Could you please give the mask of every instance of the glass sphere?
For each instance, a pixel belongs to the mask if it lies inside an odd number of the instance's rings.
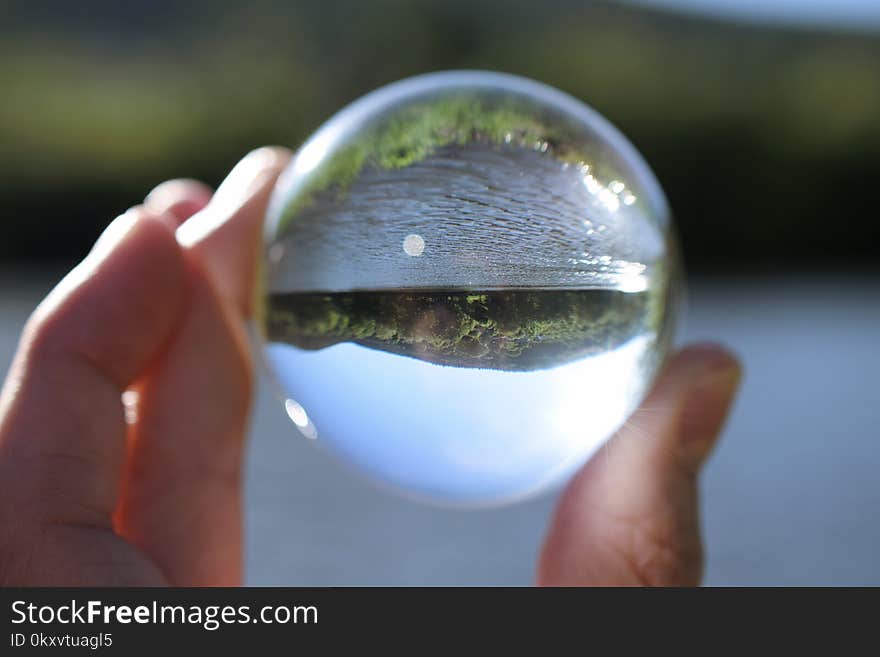
[[[301,147],[277,184],[265,225],[265,257],[260,309],[267,364],[281,390],[287,413],[301,433],[374,481],[420,499],[458,506],[486,506],[518,500],[564,480],[615,432],[643,398],[668,348],[679,262],[666,200],[650,169],[630,143],[595,111],[560,91],[520,77],[486,72],[443,72],[403,80],[370,93],[333,116]]]

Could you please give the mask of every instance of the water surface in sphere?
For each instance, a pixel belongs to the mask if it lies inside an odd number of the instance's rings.
[[[289,416],[300,432],[376,482],[421,499],[461,506],[500,504],[533,494],[569,476],[618,428],[641,401],[665,353],[671,332],[671,298],[678,267],[666,201],[648,166],[623,136],[593,110],[557,90],[519,77],[481,72],[451,72],[420,76],[379,89],[339,112],[305,143],[279,181],[267,218],[261,313],[268,364],[281,389]]]

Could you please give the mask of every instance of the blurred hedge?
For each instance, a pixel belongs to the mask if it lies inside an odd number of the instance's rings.
[[[448,68],[489,68],[522,74],[553,84],[585,100],[616,123],[644,153],[664,185],[679,221],[690,266],[704,270],[726,268],[748,271],[772,267],[876,266],[880,261],[880,225],[867,196],[880,165],[880,37],[868,34],[765,28],[690,18],[615,5],[556,0],[548,2],[363,2],[331,0],[298,4],[265,0],[242,7],[232,2],[84,2],[35,6],[13,1],[0,25],[0,259],[71,259],[81,255],[107,220],[142,197],[157,182],[173,176],[195,176],[215,184],[240,155],[263,142],[296,145],[337,108],[374,87],[415,73]]]

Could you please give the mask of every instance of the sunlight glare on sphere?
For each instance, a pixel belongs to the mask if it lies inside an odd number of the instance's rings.
[[[421,256],[425,247],[424,239],[419,235],[415,234],[411,234],[404,239],[403,248],[406,254],[410,256]]]

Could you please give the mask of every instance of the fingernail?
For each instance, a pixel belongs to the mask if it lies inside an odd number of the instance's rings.
[[[697,377],[689,392],[680,420],[682,440],[686,443],[698,443],[711,444],[723,425],[739,386],[742,374],[740,366],[733,360],[722,366],[712,368]]]
[[[283,167],[286,161],[282,149],[265,147],[251,152],[235,166],[217,190],[207,207],[180,226],[176,233],[179,244],[190,246],[214,231],[231,217]]]
[[[175,230],[186,220],[207,205],[213,195],[211,190],[201,182],[189,179],[174,179],[163,182],[152,190],[146,197],[143,203],[144,207],[160,216]]]

